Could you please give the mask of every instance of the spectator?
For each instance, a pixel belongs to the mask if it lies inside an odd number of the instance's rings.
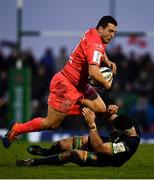
[[[56,71],[59,71],[64,65],[68,59],[69,57],[67,53],[67,48],[64,46],[60,48],[58,56],[56,59]]]
[[[23,53],[22,56],[23,54],[23,66],[29,67],[31,69],[32,73],[32,75],[35,75],[36,73],[36,68],[37,70],[36,66],[37,67],[36,63],[36,59],[31,48],[27,48]]]
[[[147,104],[146,115],[146,126],[148,131],[150,132],[154,132],[154,95],[151,95]]]
[[[45,51],[44,55],[43,56],[40,61],[40,63],[43,67],[44,66],[46,73],[46,78],[49,86],[49,84],[51,79],[55,73],[56,72],[55,67],[55,58],[53,54],[53,50],[52,49],[48,47]]]

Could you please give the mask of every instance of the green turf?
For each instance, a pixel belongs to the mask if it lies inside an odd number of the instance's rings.
[[[26,148],[28,143],[19,141],[21,143],[15,143],[8,149],[3,148],[2,144],[0,144],[0,178],[3,179],[18,179],[16,178],[23,179],[36,179],[34,178],[43,179],[113,179],[111,178],[118,179],[122,179],[126,178],[133,179],[145,179],[154,178],[154,145],[141,145],[135,155],[126,164],[119,168],[105,167],[107,168],[85,167],[80,167],[76,165],[70,163],[63,166],[50,166],[28,167],[16,167],[15,163],[16,159],[23,159],[31,156],[26,152]],[[46,143],[42,143],[45,147],[50,145]]]

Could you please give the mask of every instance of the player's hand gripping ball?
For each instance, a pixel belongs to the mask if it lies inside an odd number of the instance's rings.
[[[113,81],[113,73],[111,69],[112,68],[106,67],[100,67],[100,72],[101,72],[103,77],[107,82],[112,81]],[[89,84],[96,87],[100,85],[90,76],[88,78]]]

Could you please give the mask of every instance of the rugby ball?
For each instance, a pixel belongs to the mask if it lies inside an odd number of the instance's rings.
[[[111,81],[112,79],[113,81],[113,74],[111,68],[107,67],[100,67],[100,71],[102,74],[102,75],[107,82]],[[88,80],[89,84],[93,86],[99,86],[99,84],[90,76],[89,75]]]

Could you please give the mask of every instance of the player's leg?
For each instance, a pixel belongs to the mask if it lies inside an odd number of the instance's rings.
[[[44,148],[40,146],[36,145],[32,145],[28,146],[27,150],[30,154],[35,155],[44,156],[48,156],[56,154],[58,154],[65,151],[66,150],[71,150],[73,142],[74,137],[68,137],[70,138],[66,138],[55,142],[49,147],[51,148]]]
[[[37,145],[32,145],[28,146],[27,150],[30,154],[42,156],[47,156],[60,153],[66,151],[76,149],[87,149],[88,145],[88,136],[73,136],[75,137],[71,137],[57,141],[52,144],[50,148],[43,148]]]
[[[60,112],[57,111],[52,108],[53,107],[48,106],[48,114],[46,118],[35,118],[31,120],[24,123],[15,123],[5,136],[3,140],[3,143],[4,147],[8,148],[16,137],[16,136],[29,132],[42,131],[40,130],[54,129],[58,127],[64,118],[67,114]]]
[[[41,158],[33,158],[29,159],[31,158],[24,160],[17,160],[16,163],[17,166],[33,166],[48,165],[62,165],[68,162],[69,162],[71,155],[71,151],[68,151],[58,154],[45,157]]]
[[[55,75],[50,84],[50,94],[48,100],[48,110],[47,117],[45,118],[35,118],[25,123],[16,123],[8,132],[3,140],[3,144],[7,149],[15,138],[17,136],[24,133],[38,131],[49,129],[54,129],[58,127],[61,123],[64,118],[80,96],[81,93],[78,92],[76,88],[60,73],[56,74],[58,75]]]
[[[77,150],[74,150],[70,151],[66,151],[62,153],[56,155],[52,155],[47,157],[40,158],[36,158],[23,160],[18,160],[16,163],[17,166],[31,166],[48,165],[61,165],[65,164],[69,162],[72,162],[81,166],[98,166],[98,161],[97,157],[95,153],[87,152],[89,151]]]
[[[81,115],[82,113],[82,107],[84,106],[88,107],[92,110],[97,113],[98,112],[102,113],[106,112],[106,106],[103,100],[99,95],[95,89],[89,85],[87,85],[87,86],[84,93],[82,97],[78,99],[78,101],[71,109],[68,113],[68,115]]]
[[[70,162],[72,162],[80,166],[97,166],[99,165],[98,160],[98,159],[97,155],[93,152],[91,152],[83,150],[73,150],[71,153],[71,157],[69,161]]]
[[[106,112],[106,106],[103,100],[99,95],[95,89],[89,85],[88,84],[85,92],[85,96],[84,98],[79,100],[81,104],[82,103],[85,106],[89,107],[92,110],[97,113],[97,112],[101,112],[102,113]]]
[[[86,98],[82,100],[83,105],[90,108],[91,110],[97,113],[100,112],[98,113],[102,113],[106,112],[106,106],[104,102],[100,96],[99,95],[94,99],[90,99]]]

